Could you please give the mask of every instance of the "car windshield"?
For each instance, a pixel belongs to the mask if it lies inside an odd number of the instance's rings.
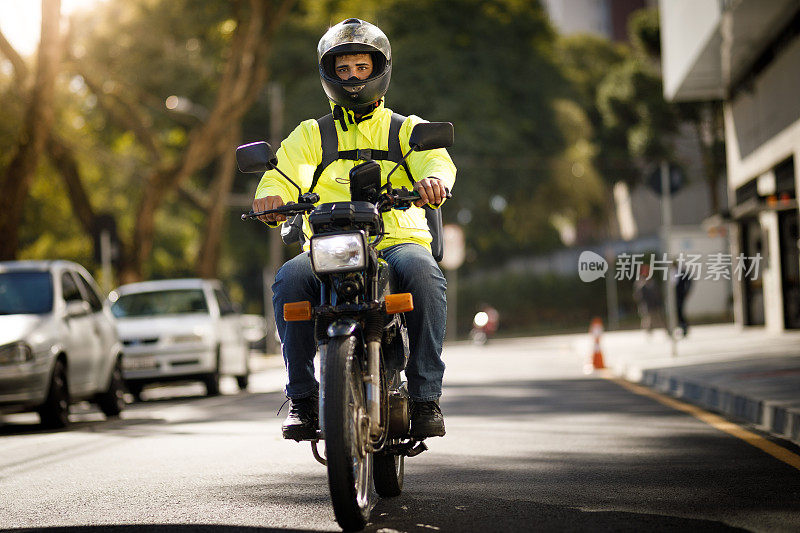
[[[41,271],[20,271],[16,272],[0,272],[0,314],[6,315],[11,314],[42,314],[50,312],[53,306],[53,286],[50,273]]]
[[[126,294],[119,297],[112,305],[112,312],[117,318],[195,313],[208,313],[208,309],[202,289],[183,289],[181,290],[169,290]]]

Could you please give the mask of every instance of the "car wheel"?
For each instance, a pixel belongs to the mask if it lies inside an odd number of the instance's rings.
[[[249,352],[246,356],[245,365],[245,374],[236,377],[237,385],[239,389],[243,391],[246,390],[249,384],[250,367],[249,362]]]
[[[67,378],[66,367],[62,360],[57,360],[55,363],[46,401],[38,410],[42,426],[46,428],[53,429],[63,428],[67,426],[69,422],[69,394]]]
[[[117,360],[112,371],[108,390],[98,395],[97,404],[101,411],[108,417],[117,417],[125,407],[124,392],[124,385],[119,360]]]
[[[141,384],[127,383],[126,386],[127,389],[131,394],[136,402],[141,402],[142,400],[141,396],[144,386]]]
[[[220,354],[218,348],[216,359],[216,366],[214,371],[206,376],[203,380],[206,387],[207,396],[216,396],[220,394]]]

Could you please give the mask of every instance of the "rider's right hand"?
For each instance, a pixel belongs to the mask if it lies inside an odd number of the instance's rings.
[[[257,212],[274,209],[284,205],[284,201],[281,197],[276,195],[277,196],[269,196],[255,199],[253,203],[253,211]],[[274,224],[282,222],[286,220],[286,216],[281,214],[271,213],[273,214],[268,214],[259,216],[258,219],[266,223]]]

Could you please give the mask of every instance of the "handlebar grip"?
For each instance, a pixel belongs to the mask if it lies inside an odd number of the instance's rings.
[[[445,193],[444,197],[447,198],[452,198],[452,194],[448,188],[445,188]],[[417,190],[412,190],[411,192],[411,196],[417,198],[421,197],[420,196]]]

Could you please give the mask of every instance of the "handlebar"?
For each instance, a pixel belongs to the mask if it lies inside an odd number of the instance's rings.
[[[241,215],[241,220],[254,219],[262,215],[273,214],[295,215],[309,212],[315,209],[314,203],[291,203],[269,210],[255,212],[251,211]],[[394,189],[391,194],[386,194],[382,196],[387,200],[383,205],[389,208],[407,209],[414,202],[421,197],[416,190],[409,191],[404,187],[400,189]],[[446,190],[445,198],[452,198],[450,191]]]
[[[303,213],[313,211],[315,207],[314,204],[308,203],[292,203],[269,210],[255,212],[251,211],[248,213],[240,215],[242,220],[246,220],[268,214],[279,214],[294,215]]]

